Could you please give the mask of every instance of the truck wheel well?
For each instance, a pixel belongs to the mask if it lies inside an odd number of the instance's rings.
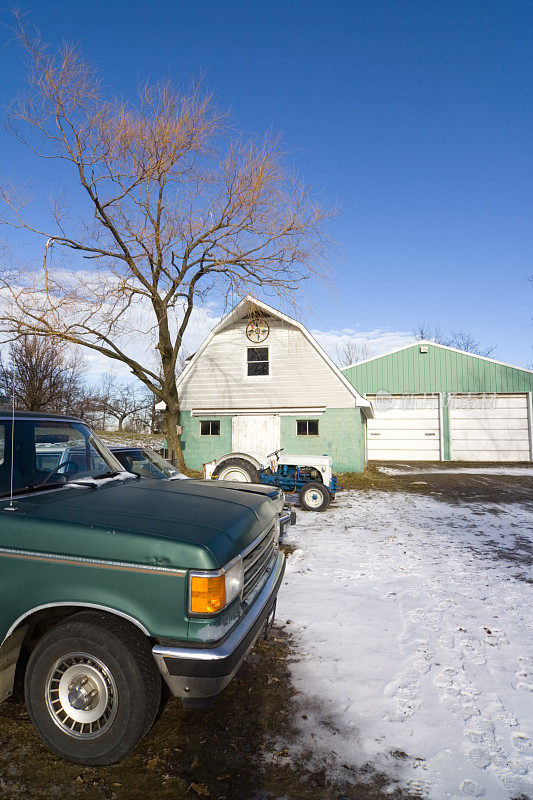
[[[28,627],[22,641],[17,659],[17,664],[15,684],[18,685],[23,678],[25,667],[31,652],[41,637],[57,623],[69,617],[82,612],[88,612],[99,618],[106,617],[123,622],[124,626],[133,628],[138,632],[149,635],[142,625],[132,618],[108,608],[98,606],[69,604],[59,604],[36,609],[28,613],[17,621],[0,647],[0,656],[3,647],[9,643],[13,635],[21,628]]]

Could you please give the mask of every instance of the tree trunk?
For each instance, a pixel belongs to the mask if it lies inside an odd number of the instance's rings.
[[[186,467],[182,451],[180,438],[177,432],[177,427],[180,419],[179,408],[170,408],[167,402],[167,408],[164,413],[164,431],[167,443],[168,457],[182,472]]]
[[[153,434],[155,433],[155,425],[156,411],[155,407],[156,403],[156,399],[155,395],[152,395],[151,409],[150,424],[150,433]]]

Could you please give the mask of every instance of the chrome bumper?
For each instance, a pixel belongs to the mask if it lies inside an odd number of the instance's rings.
[[[279,553],[275,564],[266,582],[253,605],[239,623],[221,640],[216,644],[206,647],[178,644],[170,646],[156,645],[151,649],[161,674],[173,695],[182,698],[212,698],[224,689],[238,670],[246,656],[259,637],[272,612],[285,569],[285,559],[283,554]]]
[[[280,515],[279,519],[280,531],[280,536],[284,534],[285,530],[288,526],[296,524],[296,514],[295,510],[285,507]]]

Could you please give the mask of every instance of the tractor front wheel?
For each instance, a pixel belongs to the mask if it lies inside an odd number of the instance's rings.
[[[301,506],[304,510],[320,512],[325,510],[330,506],[331,497],[327,487],[320,483],[316,482],[310,482],[302,487],[299,493],[299,501]]]

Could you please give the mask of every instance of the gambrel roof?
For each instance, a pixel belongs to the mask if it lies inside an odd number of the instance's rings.
[[[356,390],[303,324],[250,295],[248,295],[235,306],[212,330],[201,346],[191,359],[177,380],[178,392],[180,387],[192,373],[197,363],[217,334],[258,311],[264,316],[278,319],[297,329],[316,352],[324,364],[325,368],[331,371],[342,386],[353,398],[354,406],[359,407],[367,417],[373,417],[373,411],[371,403]]]

